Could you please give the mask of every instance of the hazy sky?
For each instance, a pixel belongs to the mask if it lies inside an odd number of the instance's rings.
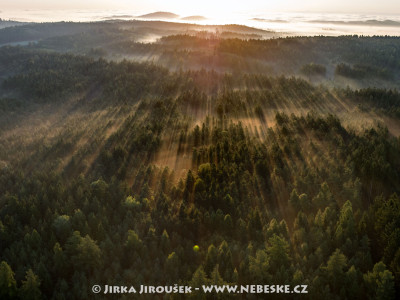
[[[227,0],[223,1],[219,0],[122,0],[66,0],[62,1],[58,0],[0,0],[0,11],[21,9],[26,10],[59,9],[94,9],[98,10],[109,9],[126,9],[132,11],[150,12],[158,10],[169,11],[184,14],[216,14],[236,12],[284,12],[288,11],[297,12],[320,12],[343,13],[396,14],[400,14],[400,0],[295,0]]]

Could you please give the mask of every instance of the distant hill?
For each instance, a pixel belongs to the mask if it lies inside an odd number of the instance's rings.
[[[134,18],[134,16],[130,15],[114,15],[110,16],[104,17],[102,19],[106,20],[113,19],[119,19],[124,18],[122,19],[130,18]]]
[[[167,12],[155,12],[153,13],[146,14],[144,15],[138,16],[138,18],[155,19],[172,19],[179,18],[179,15],[173,13]]]
[[[376,20],[356,21],[344,21],[324,20],[313,20],[308,22],[313,23],[323,23],[336,24],[343,25],[341,24],[348,25],[352,25],[371,26],[383,26],[394,27],[398,27],[400,26],[400,22],[392,20]]]
[[[29,24],[25,22],[21,22],[10,20],[4,20],[0,18],[0,29],[3,28],[14,26],[18,26],[27,24]]]
[[[249,20],[262,22],[277,23],[286,23],[289,21],[285,20],[279,20],[269,19],[257,18],[253,18]]]
[[[203,16],[199,16],[195,15],[196,16],[190,16],[181,18],[181,20],[190,21],[200,21],[207,20],[207,18]]]

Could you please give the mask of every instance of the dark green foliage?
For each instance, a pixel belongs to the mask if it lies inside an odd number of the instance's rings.
[[[389,90],[378,88],[367,88],[354,91],[348,89],[343,91],[342,90],[340,94],[353,100],[358,104],[361,109],[368,105],[379,110],[381,110],[386,113],[397,118],[400,118],[400,111],[399,107],[400,103],[400,93],[396,90]]]
[[[2,299],[12,299],[16,298],[17,293],[17,289],[16,282],[14,278],[14,273],[9,265],[4,261],[2,261],[0,265],[0,295]]]
[[[303,65],[300,70],[301,73],[307,76],[325,76],[326,74],[326,67],[322,65],[313,63],[308,64],[304,65]]]
[[[6,59],[15,59],[23,65],[4,81],[3,88],[26,104],[30,101],[49,105],[61,99],[88,92],[84,99],[91,105],[74,107],[70,112],[83,115],[88,128],[60,130],[57,136],[31,144],[26,140],[0,146],[0,291],[2,298],[20,297],[25,299],[52,298],[82,299],[91,297],[90,286],[102,283],[117,285],[136,284],[162,285],[176,283],[197,286],[210,283],[253,284],[308,284],[311,299],[394,299],[399,290],[400,233],[399,202],[400,142],[383,126],[354,130],[343,125],[338,116],[314,112],[289,114],[276,108],[293,107],[294,101],[300,110],[324,104],[340,94],[384,108],[396,108],[398,92],[385,90],[332,90],[313,86],[303,79],[257,75],[222,75],[202,70],[172,73],[156,65],[125,62],[117,63],[66,54],[60,55],[8,47],[0,49],[1,65],[13,64]],[[88,140],[80,139],[83,130],[91,130],[90,110],[109,111],[115,123],[101,124]],[[249,41],[245,47],[288,47],[303,48],[294,40]],[[4,98],[3,112],[17,110],[28,115],[29,109]],[[240,41],[221,41],[220,52],[230,43],[237,47],[229,50],[240,52]],[[244,121],[255,116],[254,121],[260,130],[255,133]],[[101,86],[97,94],[90,92],[97,85]],[[16,141],[1,134],[2,141]],[[275,120],[267,120],[272,108]],[[265,129],[267,121],[274,124]]]
[[[40,281],[37,275],[36,276],[30,268],[26,273],[25,280],[26,281],[22,281],[22,285],[19,292],[20,293],[20,297],[21,299],[34,300],[38,300],[42,298],[41,296],[41,292],[39,288],[40,286]]]
[[[373,77],[380,78],[388,78],[392,77],[392,74],[386,69],[380,69],[377,67],[372,67],[364,65],[354,65],[353,67],[346,64],[345,63],[341,63],[336,66],[335,71],[335,75],[352,78],[360,79]]]

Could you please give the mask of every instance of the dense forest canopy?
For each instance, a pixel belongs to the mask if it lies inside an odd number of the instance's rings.
[[[131,285],[273,284],[308,285],[308,294],[296,296],[308,299],[395,299],[400,293],[400,95],[397,89],[400,70],[400,39],[396,37],[303,37],[264,39],[274,34],[239,26],[201,27],[193,25],[184,30],[180,24],[136,21],[135,22],[30,24],[0,29],[0,41],[4,44],[35,40],[23,46],[4,45],[0,50],[0,299],[84,299],[93,297],[92,285]],[[188,298],[211,299],[230,298],[263,299],[265,295],[193,294]],[[160,37],[151,44],[139,40],[156,31]],[[184,299],[180,294],[165,294],[166,299]],[[147,299],[160,299],[160,295],[146,295]]]

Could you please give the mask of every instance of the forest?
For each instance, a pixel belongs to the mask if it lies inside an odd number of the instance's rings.
[[[116,22],[27,24],[0,29],[0,149],[0,299],[266,299],[387,299],[397,299],[400,294],[400,109],[400,38],[387,36],[285,37],[241,26],[226,25],[215,28],[170,23],[166,28],[149,21]],[[197,287],[204,285],[250,285],[255,284],[308,285],[308,294],[242,294],[214,293],[122,295],[93,294],[92,285],[141,285],[170,286],[175,284]],[[152,42],[140,41],[146,36],[157,33],[161,36]]]

